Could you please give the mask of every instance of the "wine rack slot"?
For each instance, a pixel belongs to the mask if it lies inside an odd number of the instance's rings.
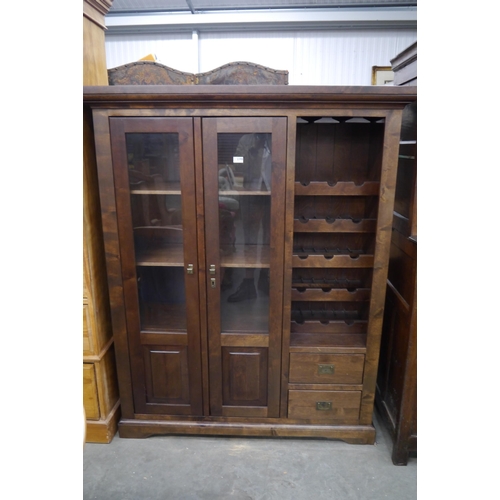
[[[357,334],[366,333],[367,329],[367,321],[350,321],[334,320],[332,321],[306,320],[302,322],[293,321],[292,319],[291,326],[291,333],[322,333],[327,334],[348,333]]]
[[[372,277],[372,271],[369,269],[304,269],[298,268],[293,270],[292,275],[292,287],[321,288],[325,287],[338,288],[343,288],[352,290],[358,288],[370,288]]]
[[[355,289],[353,290],[345,289],[323,288],[309,289],[301,287],[297,287],[292,289],[291,301],[365,301],[370,299],[370,289]]]
[[[294,220],[294,232],[337,232],[356,233],[375,232],[376,226],[376,219],[356,219],[352,218],[348,219],[332,218],[318,219],[314,218],[308,218],[303,216]]]
[[[328,267],[343,268],[369,268],[373,267],[374,255],[347,254],[335,254],[331,253],[325,254],[305,254],[304,253],[292,255],[292,263],[293,267],[318,268]]]
[[[351,181],[328,182],[314,181],[295,181],[295,195],[298,196],[304,195],[311,196],[370,196],[379,195],[380,183],[375,181],[366,181],[358,185]]]

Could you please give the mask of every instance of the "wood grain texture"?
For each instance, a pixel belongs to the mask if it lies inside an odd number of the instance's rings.
[[[123,304],[123,283],[121,274],[120,255],[120,249],[118,239],[117,218],[110,143],[110,137],[107,112],[103,111],[94,111],[93,116],[96,141],[96,159],[98,164],[99,190],[104,244],[105,250],[110,304],[113,305],[111,312],[114,340],[116,345],[117,365],[117,372],[123,417],[132,417],[134,413],[131,376],[129,361],[129,352],[125,312],[119,305]]]
[[[223,406],[264,407],[268,406],[268,349],[256,347],[222,347],[222,374]],[[240,416],[245,416],[245,412]]]
[[[97,175],[97,169],[95,157],[92,122],[90,113],[87,109],[84,113],[83,132],[84,132],[83,187],[83,278],[85,293],[85,301],[88,350],[83,355],[98,355],[108,343],[112,336],[111,321],[106,275],[106,265],[103,250],[103,241]]]
[[[196,218],[196,208],[194,202],[195,179],[194,164],[192,119],[177,118],[154,121],[146,119],[127,120],[116,118],[111,121],[111,144],[114,168],[113,172],[116,196],[116,207],[118,218],[119,242],[121,250],[121,271],[124,281],[124,294],[128,331],[128,340],[132,354],[131,361],[135,409],[145,412],[147,406],[154,412],[202,414],[201,362],[199,331],[199,308],[197,270],[196,262],[198,258],[196,234],[196,225],[191,224]],[[176,371],[176,382],[164,379],[163,390],[155,386],[154,379],[150,377],[153,369],[161,370],[160,365],[165,359],[166,353],[161,356],[143,355],[141,344],[141,318],[137,305],[139,301],[137,284],[134,233],[131,217],[125,216],[131,213],[131,203],[126,153],[126,135],[130,133],[176,134],[178,138],[179,170],[181,174],[183,243],[182,264],[193,263],[193,275],[185,274],[184,284],[188,298],[185,311],[188,345],[183,362],[188,363],[189,369]],[[173,386],[181,388],[184,396],[175,404],[168,402],[159,403],[152,393],[171,390]],[[172,355],[168,359],[180,359]],[[152,347],[150,353],[156,352]],[[164,369],[168,371],[167,362]]]
[[[114,358],[111,316],[107,283],[98,188],[94,135],[91,110],[87,108],[83,110],[83,295],[83,312],[84,408],[88,408],[90,392],[98,407],[98,416],[93,405],[93,411],[87,411],[87,418],[97,418],[87,421],[86,441],[108,443],[116,432],[119,413],[119,399]],[[83,0],[83,85],[107,85],[107,76],[104,40],[104,17],[111,5],[111,0]],[[91,374],[94,379],[91,383],[84,373]]]
[[[290,418],[303,419],[311,423],[319,422],[326,423],[358,423],[361,396],[361,392],[357,391],[321,391],[299,390],[289,390],[288,415]],[[328,403],[331,407],[326,410],[321,410],[317,409],[317,403]]]
[[[387,286],[387,290],[377,383],[376,405],[393,439],[392,462],[397,465],[406,465],[411,452],[417,452],[417,239],[417,102],[412,102],[403,109],[398,176],[396,188],[394,216]],[[417,84],[417,44],[415,43],[396,56],[391,62],[395,73],[395,84],[413,86]]]
[[[395,465],[407,465],[410,452],[416,452],[417,447],[417,280],[416,243],[406,238],[398,231],[394,229],[391,245],[391,250],[380,354],[380,362],[377,380],[376,404],[383,421],[390,433],[393,440],[392,460]]]
[[[273,114],[283,116],[284,112],[276,114],[276,110],[284,106],[288,109],[304,109],[309,105],[307,112],[311,113],[311,107],[315,110],[321,109],[326,116],[332,116],[331,109],[335,114],[339,108],[344,116],[352,116],[358,113],[358,109],[363,110],[363,115],[368,116],[374,113],[383,118],[386,109],[400,109],[407,104],[416,100],[416,92],[414,88],[406,87],[378,86],[300,86],[240,85],[201,85],[197,86],[183,85],[125,85],[121,86],[102,86],[84,87],[84,101],[95,106],[101,103],[106,107],[130,105],[136,104],[141,107],[150,106],[172,106],[178,109],[189,109],[223,107],[230,109],[265,108],[275,109]],[[364,112],[369,104],[374,107],[368,113]],[[243,114],[233,111],[233,116]]]
[[[207,279],[206,262],[205,215],[204,196],[203,171],[202,121],[200,117],[193,119],[195,180],[196,218],[197,245],[198,253],[197,257],[198,267],[199,307],[201,363],[203,414],[207,416],[210,412],[210,398],[209,394],[210,380],[207,307],[207,290],[206,286]]]
[[[122,420],[119,425],[120,438],[143,438],[158,435],[168,435],[173,434],[227,436],[255,437],[294,438],[300,437],[334,439],[342,440],[350,444],[375,444],[375,430],[374,426],[346,425],[326,425],[308,424],[303,422],[281,419],[280,421],[270,420],[266,423],[214,421],[193,422],[189,421],[159,421],[153,420],[147,421]]]
[[[387,278],[394,203],[398,153],[401,125],[402,111],[390,111],[386,119],[384,138],[384,148],[382,160],[376,242],[373,270],[372,297],[370,304],[368,333],[367,338],[367,348],[363,395],[360,414],[360,423],[364,424],[371,423],[373,410],[383,316],[385,297],[385,285]]]
[[[120,378],[125,402],[121,428],[125,436],[143,437],[150,434],[279,435],[338,437],[354,442],[373,442],[375,434],[371,423],[385,291],[395,182],[394,169],[397,162],[402,108],[417,97],[413,91],[376,88],[283,87],[281,93],[271,86],[228,86],[224,89],[205,86],[167,86],[116,87],[110,91],[98,88],[85,89],[84,102],[94,110],[104,232],[108,262],[110,293],[115,299],[113,313]],[[173,415],[135,408],[132,387],[137,381],[129,361],[139,345],[153,357],[149,392],[159,399],[173,397],[183,401],[186,377],[192,374],[181,354],[186,345],[176,333],[152,329],[142,333],[138,346],[130,342],[131,318],[124,303],[134,304],[123,291],[132,283],[134,270],[123,272],[122,263],[130,258],[130,246],[117,239],[120,223],[115,204],[124,193],[113,186],[124,172],[112,172],[108,118],[135,121],[190,120],[193,132],[190,186],[187,191],[192,210],[185,222],[194,228],[188,246],[194,250],[195,290],[189,293],[195,306],[189,315],[196,317],[199,387],[202,403],[199,411]],[[273,134],[274,169],[269,257],[265,264],[271,271],[270,335],[230,328],[224,333],[218,313],[221,309],[219,285],[222,275],[219,247],[218,180],[217,134],[223,133],[246,133],[256,131]],[[337,364],[343,379],[316,379],[311,359],[354,359],[354,366]],[[328,313],[329,321],[291,321],[292,311],[303,306]],[[340,118],[332,127],[314,123],[302,126],[301,115],[308,117],[323,116]],[[335,395],[331,410],[311,409],[317,395]],[[332,231],[324,231],[331,210],[341,223]],[[300,231],[300,217],[311,218],[318,217],[308,231]],[[216,288],[211,288],[207,267],[216,265]],[[336,283],[331,287],[321,286],[315,281],[321,276]],[[313,251],[306,259],[300,259],[308,241]],[[358,233],[357,218],[370,222]],[[346,321],[339,320],[338,308],[345,310]],[[176,341],[162,344],[161,335]],[[245,193],[243,197],[254,196],[262,198],[261,194]],[[307,169],[313,157],[312,175]],[[364,118],[351,123],[349,117]],[[301,287],[309,279],[313,286]],[[325,252],[313,250],[328,247]]]
[[[121,410],[120,401],[118,401],[109,414],[105,418],[98,421],[87,420],[86,433],[86,442],[106,444],[110,443],[118,430],[118,425],[121,415]]]
[[[100,360],[82,364],[84,368],[83,384],[84,406],[87,417],[87,425],[86,442],[90,442],[109,443],[112,439],[117,430],[117,425],[120,414],[120,402],[116,377],[115,354],[112,343]]]
[[[85,70],[83,76],[83,85],[108,85],[106,65],[106,56],[104,48],[105,44],[105,37],[103,29],[84,16],[83,21],[83,36],[84,40],[83,49],[83,61]]]
[[[364,359],[364,355],[358,354],[345,355],[339,354],[294,353],[290,353],[290,372],[289,379],[290,383],[296,383],[313,384],[317,383],[330,384],[359,384],[363,381]]]
[[[100,417],[96,378],[94,364],[84,363],[83,366],[83,388],[84,406],[87,419],[94,420],[98,420]]]

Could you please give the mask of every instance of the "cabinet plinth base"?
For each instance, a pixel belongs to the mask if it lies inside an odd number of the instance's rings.
[[[120,415],[120,401],[118,400],[112,410],[107,417],[100,420],[86,420],[86,442],[93,443],[109,444],[111,442],[117,431]]]
[[[157,435],[193,435],[255,437],[292,438],[315,438],[336,439],[344,441],[350,444],[374,444],[376,432],[372,425],[306,425],[279,423],[266,423],[250,424],[244,423],[176,421],[121,420],[119,424],[119,437],[124,438],[145,438]]]

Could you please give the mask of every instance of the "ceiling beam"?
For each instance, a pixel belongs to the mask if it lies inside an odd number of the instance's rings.
[[[137,33],[197,30],[201,32],[205,31],[250,30],[285,30],[308,29],[417,29],[417,7],[401,7],[396,8],[317,9],[307,10],[302,9],[231,11],[204,12],[196,11],[194,15],[183,12],[167,13],[111,14],[106,15],[106,23],[108,34],[119,33]]]
[[[195,9],[192,4],[192,1],[190,0],[185,0],[186,3],[192,14],[194,14],[196,13]]]

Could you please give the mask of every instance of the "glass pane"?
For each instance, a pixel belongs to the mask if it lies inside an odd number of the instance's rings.
[[[219,235],[221,270],[221,321],[222,331],[268,333],[269,327],[269,259],[271,176],[271,134],[218,134],[219,193]]]
[[[129,171],[131,205],[134,237],[138,292],[142,330],[167,331],[186,331],[186,307],[184,274],[182,212],[182,201],[179,164],[179,143],[177,134],[159,134],[135,133],[126,136]]]

